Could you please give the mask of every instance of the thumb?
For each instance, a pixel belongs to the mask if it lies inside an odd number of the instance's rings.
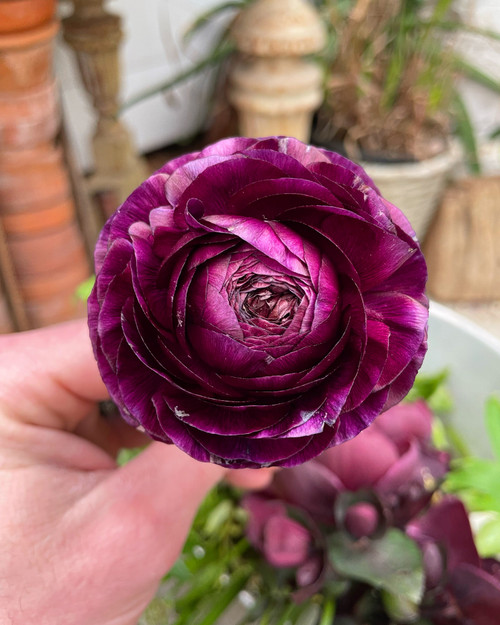
[[[128,567],[142,577],[143,582],[158,580],[174,563],[181,550],[197,509],[208,491],[224,476],[225,470],[217,465],[197,462],[173,446],[153,442],[148,448],[128,464],[113,472],[96,486],[91,495],[93,501],[85,506],[87,513],[92,515],[92,522],[87,527],[95,536],[86,538],[92,542],[96,541],[96,548],[100,548],[99,543],[106,535],[106,551],[109,557],[117,559],[121,570]]]

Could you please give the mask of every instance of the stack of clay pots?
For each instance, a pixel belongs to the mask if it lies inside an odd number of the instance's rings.
[[[61,149],[57,144],[60,122],[58,95],[52,64],[54,41],[59,25],[54,16],[56,0],[1,0],[0,5],[0,220],[19,296],[24,306],[28,326],[36,327],[67,319],[82,313],[82,305],[75,296],[76,287],[90,274],[82,236],[77,223],[69,179]],[[0,292],[0,331],[2,331],[2,297]]]

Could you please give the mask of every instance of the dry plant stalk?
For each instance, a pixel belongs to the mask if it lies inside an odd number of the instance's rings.
[[[442,43],[436,43],[422,25],[420,17],[414,15],[415,27],[409,33],[401,34],[404,0],[355,0],[347,18],[333,5],[327,14],[338,37],[337,54],[328,74],[326,103],[319,117],[319,133],[322,138],[342,142],[350,156],[356,158],[360,156],[360,151],[390,159],[421,160],[435,155],[445,148],[448,131],[448,116],[442,110],[447,108],[444,101],[433,111],[433,102],[438,89],[440,97],[446,94],[446,88],[450,75],[446,50],[441,49]],[[436,84],[429,83],[430,72]]]

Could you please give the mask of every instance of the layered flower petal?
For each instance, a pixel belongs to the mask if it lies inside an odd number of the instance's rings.
[[[101,374],[124,419],[144,428],[153,438],[175,444],[195,458],[233,467],[270,465],[295,466],[356,435],[373,421],[380,411],[399,401],[410,387],[426,349],[427,300],[424,293],[426,266],[411,228],[399,211],[380,196],[378,189],[359,166],[338,155],[283,136],[260,139],[232,138],[170,161],[132,193],[104,227],[96,248],[96,283],[89,301],[89,328]]]

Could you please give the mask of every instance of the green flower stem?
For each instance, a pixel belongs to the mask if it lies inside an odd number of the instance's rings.
[[[319,625],[332,625],[334,621],[335,613],[335,599],[328,597],[325,600],[322,613],[321,618]]]
[[[221,575],[225,572],[226,568],[224,564],[216,563],[208,566],[193,578],[191,589],[188,591],[176,601],[176,609],[182,611],[211,592],[216,584]]]
[[[294,624],[295,618],[300,609],[298,605],[291,603],[286,607],[284,611],[278,619],[272,625],[284,625],[289,621]]]
[[[270,625],[271,623],[271,619],[274,612],[274,608],[272,607],[268,607],[261,616],[259,621],[259,625]]]
[[[227,587],[217,594],[217,599],[212,605],[207,614],[195,625],[213,625],[228,607],[247,583],[252,573],[251,567],[242,567],[238,572],[234,573]]]

